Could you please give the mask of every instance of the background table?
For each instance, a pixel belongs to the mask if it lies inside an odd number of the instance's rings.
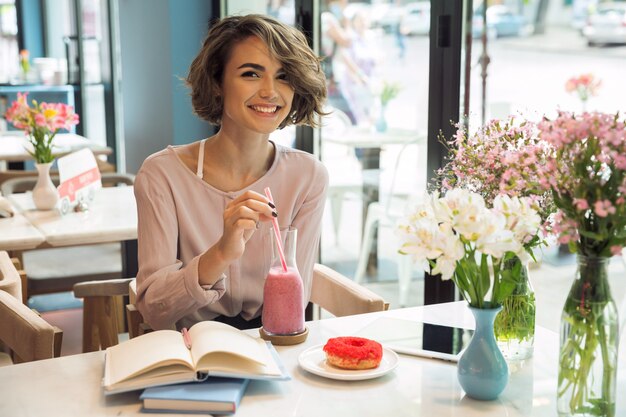
[[[122,277],[135,277],[138,269],[137,256],[137,209],[132,185],[119,187],[106,187],[97,191],[93,200],[89,205],[89,210],[85,212],[72,212],[62,215],[58,210],[40,211],[35,209],[31,192],[12,194],[8,198],[18,214],[13,218],[0,220],[0,249],[10,251],[20,251],[56,247],[62,247],[121,242],[122,248]],[[70,276],[68,280],[70,287],[72,281]]]
[[[0,250],[11,251],[21,251],[34,249],[45,242],[45,238],[38,229],[34,226],[20,213],[15,213],[13,217],[5,218],[0,218]]]
[[[338,381],[312,375],[298,367],[298,355],[310,347],[322,344],[330,337],[354,334],[377,318],[383,316],[434,323],[473,327],[473,319],[464,302],[457,302],[309,322],[309,335],[307,341],[300,345],[276,348],[293,380],[285,382],[251,381],[235,417],[269,416],[382,417],[448,416],[452,417],[501,416],[556,416],[556,390],[558,343],[558,335],[541,327],[537,328],[534,358],[526,362],[524,367],[512,373],[507,387],[497,400],[484,402],[466,398],[457,380],[455,364],[438,360],[400,355],[398,367],[390,373],[376,379],[360,381]],[[127,393],[104,398],[101,386],[104,361],[104,352],[94,352],[0,368],[0,381],[7,381],[0,390],[0,415],[16,417],[27,416],[146,416],[140,412],[139,392]],[[622,344],[617,386],[621,388],[626,381],[624,361],[626,350]],[[616,416],[626,415],[626,399],[618,395]],[[258,336],[257,329],[249,333]]]

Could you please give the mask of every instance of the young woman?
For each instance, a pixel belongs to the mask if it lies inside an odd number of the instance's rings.
[[[136,176],[135,191],[138,208],[139,271],[137,277],[137,308],[153,329],[188,327],[201,320],[219,320],[240,328],[261,327],[264,277],[269,267],[268,243],[272,217],[277,217],[281,228],[294,227],[298,229],[297,265],[304,282],[305,302],[309,300],[313,265],[318,252],[320,228],[328,181],[327,171],[315,157],[307,153],[278,145],[269,140],[270,133],[289,124],[308,124],[314,126],[326,97],[325,81],[319,58],[312,51],[300,32],[267,16],[249,15],[226,17],[212,26],[199,53],[192,63],[187,79],[195,113],[208,122],[220,126],[218,134],[188,145],[171,146],[148,157]],[[263,193],[265,187],[271,187],[275,205],[270,203]]]

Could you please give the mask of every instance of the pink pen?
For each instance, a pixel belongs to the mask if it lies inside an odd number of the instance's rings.
[[[191,349],[191,340],[188,331],[186,327],[183,327],[181,331],[185,345],[188,349]]]

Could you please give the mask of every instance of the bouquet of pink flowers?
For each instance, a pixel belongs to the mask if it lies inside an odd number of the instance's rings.
[[[5,113],[5,118],[17,128],[23,130],[28,136],[33,149],[28,151],[33,156],[37,163],[48,163],[54,161],[54,156],[52,153],[52,141],[57,132],[61,129],[70,129],[75,125],[79,123],[79,116],[75,114],[72,106],[60,103],[38,103],[33,99],[33,107],[30,107],[27,102],[27,93],[18,93],[18,98]]]
[[[565,88],[568,93],[576,92],[579,98],[583,103],[587,101],[590,98],[588,97],[597,95],[598,90],[601,85],[601,81],[597,79],[590,73],[586,74],[582,74],[577,77],[573,77],[568,80],[565,85]]]
[[[552,191],[555,203],[559,210],[554,223],[555,232],[559,234],[561,243],[568,243],[572,251],[586,256],[607,257],[620,254],[626,242],[626,120],[616,115],[595,112],[578,115],[561,111],[555,120],[544,120],[538,124],[541,138],[551,144],[554,150],[545,167],[542,183],[545,189]]]
[[[557,400],[559,414],[576,415],[615,416],[615,396],[618,343],[619,339],[617,311],[607,278],[609,257],[620,254],[626,243],[626,120],[616,115],[593,112],[579,115],[561,111],[557,118],[539,123],[540,137],[550,143],[554,149],[546,167],[544,186],[553,192],[555,203],[559,210],[553,226],[562,243],[568,243],[572,251],[578,253],[578,266],[577,275],[566,300],[562,315]]]
[[[545,228],[549,228],[548,218],[554,210],[551,194],[542,186],[542,177],[549,149],[546,143],[539,139],[537,125],[528,121],[519,122],[512,116],[505,120],[493,120],[471,135],[461,126],[458,127],[455,137],[449,141],[442,139],[449,149],[449,159],[446,165],[438,171],[438,181],[437,186],[444,189],[463,188],[480,194],[488,205],[492,204],[498,195],[522,197],[528,198],[532,206],[540,215]],[[529,249],[543,241],[538,237],[525,243],[525,247]]]

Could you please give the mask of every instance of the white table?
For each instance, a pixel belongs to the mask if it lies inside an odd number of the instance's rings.
[[[35,209],[31,192],[14,194],[7,197],[17,212],[13,219],[0,219],[0,250],[15,251],[43,248],[85,245],[102,243],[123,242],[123,276],[136,277],[137,269],[137,209],[132,186],[104,187],[97,191],[94,199],[89,205],[89,210],[84,212],[72,212],[62,215],[58,210],[40,211]]]
[[[235,417],[282,416],[320,417],[443,416],[473,417],[478,416],[556,416],[556,382],[558,343],[557,334],[541,327],[537,328],[534,358],[526,363],[525,367],[513,373],[505,390],[496,401],[482,402],[466,398],[458,383],[454,364],[437,360],[401,355],[398,367],[392,372],[380,378],[363,381],[337,381],[313,375],[299,368],[297,359],[300,353],[310,347],[325,343],[328,338],[353,334],[380,316],[388,316],[440,324],[465,325],[473,328],[473,318],[462,302],[386,311],[386,312],[308,322],[309,335],[305,344],[276,348],[293,380],[285,382],[251,381]],[[103,352],[95,352],[0,368],[0,415],[16,417],[27,416],[143,416],[137,392],[104,397],[100,384],[103,373]],[[621,388],[626,381],[626,372],[623,359],[626,349],[621,348],[622,357],[617,386]],[[626,415],[626,399],[618,396],[616,416]],[[259,335],[254,329],[251,334]]]
[[[371,128],[358,126],[350,126],[343,130],[333,132],[323,133],[323,141],[339,144],[355,148],[364,148],[379,149],[385,145],[404,145],[415,144],[426,140],[426,132],[421,130],[413,130],[401,128],[390,128],[383,132],[379,132]]]
[[[137,214],[136,203],[133,192],[133,187],[128,186],[102,188],[96,191],[94,200],[89,203],[89,210],[82,212],[70,212],[64,215],[57,210],[40,211],[35,209],[31,192],[14,194],[7,197],[16,209],[34,226],[43,234],[46,244],[52,247],[73,246],[87,244],[114,242],[135,239],[137,238]]]
[[[21,131],[13,131],[0,134],[0,161],[15,162],[20,162],[32,160],[32,156],[28,153],[25,147],[32,149],[26,136]],[[58,133],[53,140],[53,154],[60,156],[85,148],[90,148],[95,155],[108,155],[112,153],[112,148],[99,145],[80,135],[68,133]]]
[[[39,246],[45,242],[45,238],[39,230],[34,226],[20,213],[15,213],[14,216],[7,218],[0,218],[0,250],[13,251],[21,251],[33,249]]]

